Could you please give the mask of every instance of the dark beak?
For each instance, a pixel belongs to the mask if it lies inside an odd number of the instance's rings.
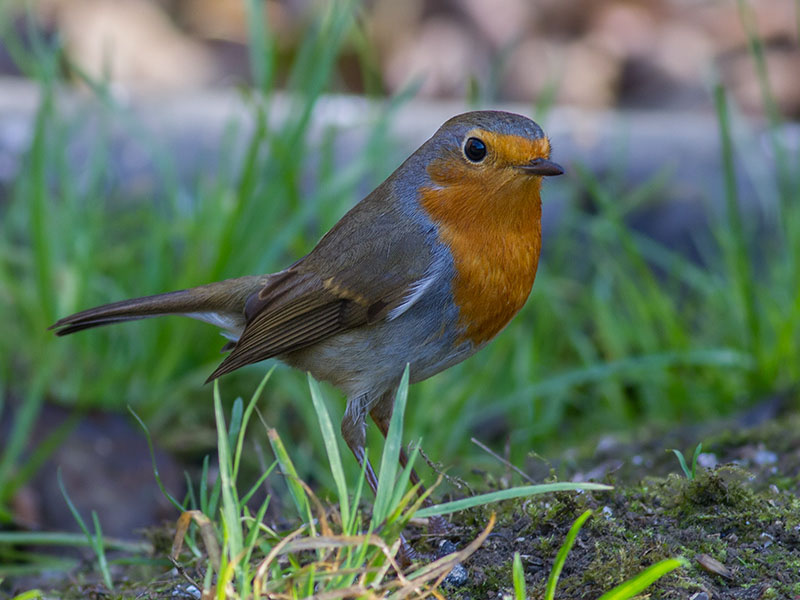
[[[524,165],[519,165],[518,168],[529,174],[541,176],[555,176],[564,174],[564,169],[558,164],[549,160],[541,158],[537,158]]]

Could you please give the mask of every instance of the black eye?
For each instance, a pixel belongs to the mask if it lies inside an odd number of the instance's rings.
[[[487,153],[487,149],[485,143],[481,140],[474,137],[469,137],[464,146],[464,153],[468,159],[474,162],[479,162],[484,159]]]

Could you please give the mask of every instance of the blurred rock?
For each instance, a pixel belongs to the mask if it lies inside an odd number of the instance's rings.
[[[244,44],[248,42],[249,15],[246,3],[240,0],[184,0],[176,5],[177,18],[183,26],[195,36],[208,40],[223,40]],[[263,7],[266,15],[266,26],[277,35],[282,43],[289,43],[292,39],[297,40],[302,33],[298,19],[292,15],[285,4],[276,0],[266,0]]]
[[[504,84],[505,94],[519,102],[530,101],[546,93],[550,87],[556,90],[555,104],[573,104],[589,108],[605,108],[613,105],[621,72],[619,61],[606,49],[599,45],[590,45],[574,43],[561,46],[529,40],[521,44],[509,59]]]
[[[397,52],[409,38],[414,36],[417,27],[422,17],[424,0],[405,0],[401,2],[394,0],[375,0],[370,17],[366,23],[369,35],[375,43],[378,52],[384,59]]]
[[[654,63],[663,68],[672,76],[684,82],[693,82],[697,85],[702,84],[714,54],[713,45],[703,32],[689,24],[668,24],[660,29],[653,55]]]
[[[600,45],[620,59],[630,55],[642,55],[647,53],[651,48],[658,29],[658,22],[654,14],[647,7],[637,4],[601,3],[601,7],[597,12],[589,28],[594,39]]]
[[[765,47],[765,58],[771,95],[775,100],[781,113],[787,116],[796,118],[800,117],[800,50],[796,47]],[[747,52],[740,52],[726,58],[720,62],[723,81],[739,102],[747,111],[762,113],[764,109],[764,99],[761,87],[755,75],[755,66],[752,58]]]
[[[390,56],[385,66],[385,78],[391,89],[400,90],[416,79],[422,80],[420,94],[428,96],[455,96],[462,97],[466,94],[469,77],[487,72],[485,57],[486,53],[481,51],[481,41],[473,36],[469,31],[447,19],[433,18],[421,24],[418,30],[399,43],[399,50]]]
[[[795,1],[789,0],[750,0],[743,2],[697,2],[693,0],[596,0],[590,3],[577,0],[402,0],[365,0],[358,16],[367,40],[353,36],[346,42],[335,83],[338,92],[363,93],[377,68],[386,93],[397,93],[418,77],[422,79],[421,98],[463,98],[474,80],[486,98],[531,103],[550,95],[558,103],[584,108],[712,109],[708,75],[716,70],[738,104],[750,112],[764,109],[748,40],[754,32],[763,42],[772,92],[781,111],[789,117],[800,117],[800,58]],[[248,11],[241,0],[42,0],[35,10],[44,29],[64,39],[69,57],[94,77],[109,73],[114,84],[130,92],[146,93],[211,85],[233,86],[249,80]],[[327,4],[313,0],[264,0],[267,25],[278,49],[276,71],[280,82],[305,39],[314,13]],[[0,73],[15,72],[0,46]],[[369,51],[367,69],[359,64],[365,42]],[[16,26],[17,35],[25,39],[26,26]]]
[[[600,108],[611,107],[614,102],[621,71],[621,64],[610,52],[597,43],[576,43],[571,44],[564,49],[564,77],[561,81],[558,98],[561,103],[575,104],[583,107]]]
[[[713,42],[716,53],[721,54],[734,50],[745,49],[748,43],[748,35],[742,24],[742,15],[738,8],[738,2],[708,2],[698,6],[688,0],[672,0],[672,4],[676,5],[676,14],[685,21],[692,21],[702,26]],[[784,38],[792,40],[797,43],[797,33],[796,6],[792,0],[746,0],[743,4],[749,8],[755,30],[760,38],[765,41],[777,38]]]
[[[58,477],[59,470],[67,492],[84,520],[89,520],[91,511],[97,511],[104,535],[129,538],[141,529],[177,517],[177,513],[165,497],[158,492],[145,435],[141,430],[132,426],[129,419],[119,414],[91,413],[77,421],[31,481],[17,491],[12,500],[15,522],[19,525],[35,530],[79,531],[79,526],[73,517],[59,488]],[[71,417],[67,409],[45,404],[29,442],[29,452],[63,427]],[[156,458],[162,482],[173,495],[181,499],[185,489],[183,474],[175,459],[156,448]],[[13,414],[6,413],[0,425],[0,433],[6,438],[14,422]]]
[[[558,49],[551,44],[533,39],[525,39],[514,51],[509,58],[502,84],[502,90],[504,95],[515,101],[525,101],[525,99],[536,98],[549,87],[558,86],[561,78],[559,73],[563,71],[563,62],[560,58]]]
[[[179,7],[179,17],[184,24],[197,35],[207,39],[219,39],[238,42],[243,44],[247,42],[248,28],[248,15],[245,2],[234,0],[188,0]],[[267,2],[270,24],[278,29],[285,29],[285,17],[281,8],[276,2]]]
[[[60,33],[71,61],[91,77],[100,81],[108,80],[114,88],[125,92],[160,93],[167,91],[200,87],[210,82],[214,72],[213,57],[204,46],[178,30],[159,6],[146,0],[48,0],[39,7],[45,19],[51,21]]]
[[[503,48],[520,36],[526,33],[533,11],[533,4],[527,0],[494,0],[490,3],[483,0],[463,0],[460,4],[461,8],[467,13],[474,28],[496,48]]]

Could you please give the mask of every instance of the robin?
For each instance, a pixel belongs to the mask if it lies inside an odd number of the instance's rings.
[[[343,438],[365,471],[372,492],[377,491],[377,478],[365,454],[366,414],[370,415],[385,437],[389,426],[397,386],[408,363],[411,383],[424,380],[474,354],[499,333],[526,302],[535,279],[541,246],[541,177],[560,175],[564,170],[550,159],[550,142],[538,125],[526,117],[506,112],[476,111],[451,118],[372,193],[355,205],[320,241],[310,253],[281,272],[232,279],[183,290],[107,304],[65,317],[51,326],[59,336],[102,325],[177,313],[216,325],[230,340],[224,349],[232,351],[209,377],[208,382],[246,365],[274,357],[344,391],[348,399],[341,427]]]

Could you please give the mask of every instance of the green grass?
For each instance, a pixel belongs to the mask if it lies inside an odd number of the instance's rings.
[[[676,457],[683,472],[687,479],[691,481],[695,479],[697,472],[697,464],[698,458],[702,450],[702,443],[698,443],[693,453],[691,461],[691,466],[689,466],[683,453],[677,449],[668,449],[668,451],[672,451]]]
[[[243,411],[241,400],[234,401],[230,424],[226,424],[217,383],[214,388],[221,494],[219,514],[194,511],[193,518],[203,533],[207,556],[205,589],[213,592],[208,573],[217,572],[216,597],[259,598],[264,590],[297,597],[348,592],[366,598],[417,597],[428,589],[435,590],[453,566],[469,557],[492,530],[494,514],[479,537],[459,551],[406,573],[399,572],[395,562],[402,532],[412,516],[425,517],[478,507],[493,501],[562,491],[609,490],[610,486],[582,483],[548,484],[509,489],[423,509],[408,478],[417,453],[412,451],[408,466],[398,473],[398,459],[402,441],[403,422],[408,394],[408,368],[397,392],[394,411],[379,465],[378,489],[369,520],[361,517],[360,502],[366,479],[362,470],[355,486],[348,485],[339,450],[342,443],[334,429],[319,387],[311,377],[308,381],[332,476],[336,482],[338,514],[329,512],[297,475],[296,468],[277,431],[268,427],[267,434],[297,511],[300,526],[288,534],[278,534],[262,524],[270,496],[266,498],[255,515],[251,514],[245,500],[238,497],[239,471],[248,423],[270,375],[266,376]],[[684,564],[680,559],[659,562],[602,597],[623,599],[632,597],[666,573]],[[553,565],[547,597],[552,598],[561,569],[583,523],[592,513],[588,510],[572,527]],[[173,560],[179,560],[183,536],[190,530],[181,528],[173,548]],[[525,590],[518,567],[514,575],[515,588]],[[275,559],[281,555],[289,559],[280,562]],[[260,486],[263,476],[253,486]]]
[[[364,179],[376,183],[389,169],[386,129],[394,109],[391,103],[364,116],[371,124],[365,152],[343,165],[336,160],[336,141],[341,132],[333,127],[312,138],[311,115],[323,91],[335,84],[335,57],[354,35],[357,6],[347,1],[317,15],[287,74],[292,107],[291,116],[279,122],[272,116],[278,104],[273,87],[276,58],[271,34],[253,26],[254,79],[260,87],[242,95],[253,117],[253,129],[232,121],[218,156],[217,170],[188,183],[177,180],[175,162],[143,128],[139,117],[116,103],[101,83],[89,82],[96,91],[96,101],[67,116],[57,109],[62,88],[57,65],[67,61],[56,44],[48,46],[37,37],[32,51],[24,51],[6,26],[3,35],[18,62],[42,85],[32,141],[20,174],[0,211],[0,314],[9,327],[0,349],[0,383],[1,392],[25,399],[15,417],[14,437],[1,449],[0,481],[7,481],[18,468],[23,447],[45,396],[68,407],[120,410],[129,404],[147,421],[156,435],[177,424],[211,433],[211,407],[190,408],[224,341],[212,328],[188,326],[183,319],[169,319],[154,327],[118,330],[116,335],[80,336],[60,344],[46,329],[56,317],[88,305],[128,296],[179,288],[240,274],[276,271],[297,258],[357,200]],[[160,180],[140,197],[120,197],[109,176],[110,126],[112,121],[150,152]],[[273,397],[268,418],[290,412],[303,378],[280,376],[285,382]],[[89,129],[94,126],[87,157],[74,173],[70,140]],[[235,383],[241,389],[249,386],[259,374],[254,369]],[[260,22],[261,3],[249,2],[253,23]],[[314,419],[311,405],[301,408],[302,419]],[[5,500],[22,481],[2,487]]]
[[[34,37],[33,49],[23,50],[0,16],[3,39],[22,68],[40,83],[41,95],[32,138],[20,175],[0,209],[0,315],[5,332],[0,342],[0,411],[8,410],[8,396],[16,399],[13,434],[0,449],[0,508],[34,472],[58,438],[23,459],[24,445],[45,399],[81,410],[123,410],[130,404],[162,444],[170,444],[168,431],[194,431],[198,450],[215,441],[212,424],[215,412],[201,384],[218,360],[222,340],[210,326],[175,318],[98,330],[58,340],[45,330],[58,316],[107,301],[190,286],[222,278],[278,270],[300,257],[364,193],[363,181],[378,183],[401,159],[387,132],[395,109],[405,98],[373,106],[366,149],[345,165],[336,160],[336,128],[311,136],[311,116],[323,93],[338,86],[337,56],[345,47],[364,58],[364,71],[371,72],[357,3],[344,3],[316,15],[290,65],[279,64],[272,31],[256,1],[249,1],[253,89],[242,93],[254,125],[232,122],[213,171],[187,182],[178,179],[175,161],[129,109],[117,104],[101,82],[93,82],[95,102],[68,115],[58,109],[63,84],[60,69],[68,60],[58,46]],[[704,267],[628,228],[625,218],[638,208],[662,200],[666,184],[677,175],[664,171],[639,188],[629,189],[614,179],[602,180],[578,163],[567,176],[576,196],[590,197],[597,209],[592,215],[570,203],[557,231],[548,237],[531,299],[511,325],[477,357],[411,389],[405,423],[412,438],[422,437],[427,453],[465,476],[470,466],[489,460],[468,444],[476,426],[488,417],[505,416],[511,423],[511,458],[517,461],[535,446],[651,423],[698,421],[735,411],[794,384],[800,376],[800,210],[796,152],[782,145],[777,111],[769,108],[770,144],[778,163],[777,171],[750,151],[754,143],[718,85],[713,92],[719,118],[724,170],[725,196],[708,202],[713,228],[699,243],[704,252]],[[340,476],[321,465],[325,442],[316,434],[317,406],[306,398],[304,374],[276,368],[263,410],[266,422],[283,429],[301,479],[311,475],[330,489],[340,489]],[[158,182],[140,196],[122,196],[108,173],[112,122],[145,147],[157,168]],[[758,204],[773,235],[758,239],[753,218],[742,218],[735,182],[744,176],[760,182]],[[265,368],[262,364],[224,379],[225,396],[252,389]],[[287,120],[277,121],[276,72],[285,72],[293,109]],[[89,125],[96,127],[85,157],[75,170],[70,139]],[[768,79],[758,40],[750,34],[755,70],[769,99]],[[334,429],[344,407],[341,400],[329,407]],[[747,156],[750,173],[735,170],[735,156]],[[342,469],[350,476],[357,472],[356,462],[345,456]],[[379,435],[371,430],[370,444],[376,447]]]
[[[308,381],[332,476],[337,482],[335,505],[324,505],[302,480],[276,429],[249,427],[272,373],[267,374],[246,404],[237,397],[226,416],[217,382],[214,386],[213,401],[218,439],[217,452],[219,471],[209,502],[204,480],[180,504],[162,488],[179,516],[169,558],[180,576],[204,591],[205,597],[250,599],[262,597],[264,591],[289,597],[306,597],[316,593],[328,597],[392,598],[419,597],[425,592],[435,590],[455,564],[466,561],[484,542],[496,521],[493,513],[475,540],[463,540],[463,548],[438,560],[401,570],[397,564],[400,535],[412,517],[424,517],[483,507],[492,502],[555,492],[608,491],[610,486],[587,483],[554,483],[509,489],[424,508],[408,478],[417,453],[412,451],[408,467],[398,472],[398,459],[402,442],[403,420],[408,394],[408,369],[397,392],[395,410],[380,460],[378,492],[372,510],[362,510],[363,470],[354,485],[348,484],[339,449],[343,444],[333,427],[322,393],[313,378]],[[89,546],[95,557],[93,568],[112,598],[165,586],[164,557],[147,543],[124,543],[104,538],[97,516],[92,512],[94,531],[90,531],[58,476],[61,491],[84,535],[28,532],[0,533],[0,542],[10,548],[40,545]],[[251,502],[254,493],[271,473],[273,484],[286,487],[297,511],[293,518],[286,514],[283,520],[295,524],[280,532],[266,524],[265,514],[273,498],[269,494],[259,503]],[[248,485],[240,470],[247,446],[245,434],[268,437],[275,456],[272,466]],[[15,555],[16,567],[0,566],[0,578],[25,572],[75,570],[77,559],[45,562],[46,555]],[[682,562],[661,561],[606,594],[603,598],[630,598]],[[573,525],[557,555],[549,577],[546,598],[552,598],[562,569],[582,525],[592,512],[587,510]],[[121,570],[115,582],[110,565],[150,564],[156,573],[140,581],[132,574]],[[513,581],[517,598],[526,598],[524,576],[518,554],[514,562]],[[71,597],[80,592],[79,581],[59,590]],[[283,476],[275,480],[278,466]],[[91,572],[80,576],[91,581]],[[177,582],[165,582],[173,589]],[[154,460],[154,476],[159,479]],[[110,560],[106,551],[115,552]]]

